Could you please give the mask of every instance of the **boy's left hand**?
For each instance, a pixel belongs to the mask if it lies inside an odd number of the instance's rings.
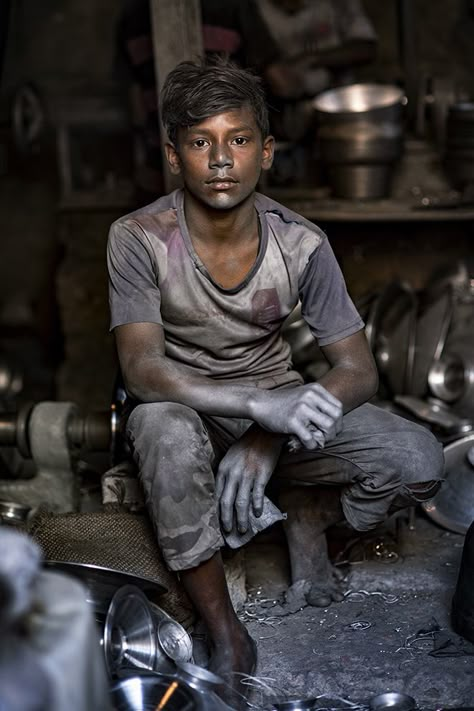
[[[221,521],[224,531],[228,532],[232,531],[235,514],[239,533],[245,533],[248,528],[248,521],[250,505],[252,505],[254,514],[258,517],[262,514],[265,489],[278,461],[285,438],[264,430],[256,425],[252,425],[242,437],[231,446],[221,461],[216,476],[216,484],[215,493],[219,503]]]

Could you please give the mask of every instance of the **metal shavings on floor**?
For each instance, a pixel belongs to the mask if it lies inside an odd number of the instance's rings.
[[[365,709],[372,696],[392,691],[407,694],[416,699],[417,711],[435,711],[441,707],[471,706],[474,698],[474,658],[466,648],[440,648],[441,635],[451,636],[450,609],[461,557],[463,536],[442,530],[420,514],[414,531],[410,531],[403,547],[397,548],[398,559],[387,566],[375,555],[372,543],[366,549],[371,552],[364,561],[351,562],[351,585],[342,602],[323,608],[311,607],[304,602],[289,614],[278,614],[285,605],[285,578],[277,577],[286,560],[266,542],[260,558],[257,542],[245,555],[255,555],[250,595],[239,614],[258,645],[258,663],[256,675],[250,682],[252,708],[268,711],[279,693],[281,699],[320,699],[314,709]],[[272,695],[258,684],[261,678],[272,688]],[[438,631],[432,631],[433,619],[438,623]],[[390,536],[383,536],[384,541],[390,542]]]

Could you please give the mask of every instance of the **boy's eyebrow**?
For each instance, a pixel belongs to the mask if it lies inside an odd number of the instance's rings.
[[[241,126],[233,127],[229,128],[228,133],[237,133],[243,131],[248,131],[255,132],[255,128],[250,125],[246,124],[239,125]],[[192,126],[187,128],[188,135],[195,133],[202,135],[208,135],[214,132],[209,130],[195,126]]]

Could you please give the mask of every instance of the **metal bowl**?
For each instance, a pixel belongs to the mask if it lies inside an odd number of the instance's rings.
[[[414,711],[416,708],[416,702],[414,698],[406,694],[398,692],[386,692],[372,697],[369,701],[369,707],[370,711]]]
[[[222,678],[210,671],[192,663],[188,662],[181,662],[176,665],[177,667],[176,676],[182,681],[192,688],[202,693],[214,691],[221,685],[224,683]]]
[[[195,694],[183,683],[171,676],[159,675],[140,676],[123,679],[114,684],[111,689],[111,695],[115,711],[154,711],[158,708],[162,708],[168,711],[202,711],[204,707],[199,696]],[[162,707],[160,705],[166,697],[166,693],[170,694]]]
[[[0,500],[0,522],[10,525],[23,525],[27,523],[29,515],[32,510],[30,506],[8,501]]]
[[[155,628],[147,597],[135,586],[128,585],[119,589],[112,598],[105,621],[103,639],[104,653],[107,669],[111,677],[124,667],[136,667],[148,670],[154,670],[157,652]]]
[[[431,519],[441,526],[457,533],[465,534],[474,518],[474,467],[470,460],[474,444],[474,432],[447,444],[444,449],[445,461],[445,482],[436,496],[428,502],[422,504],[423,509]]]
[[[360,113],[388,107],[404,103],[404,92],[396,86],[371,83],[359,83],[322,92],[313,102],[314,109],[319,112],[335,114],[340,113]]]

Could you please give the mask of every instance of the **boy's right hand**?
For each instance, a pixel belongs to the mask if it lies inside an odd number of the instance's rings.
[[[252,408],[252,418],[264,428],[274,432],[292,435],[298,438],[304,448],[311,450],[322,448],[340,432],[342,428],[343,407],[341,402],[318,383],[312,383],[285,390],[261,391]]]

